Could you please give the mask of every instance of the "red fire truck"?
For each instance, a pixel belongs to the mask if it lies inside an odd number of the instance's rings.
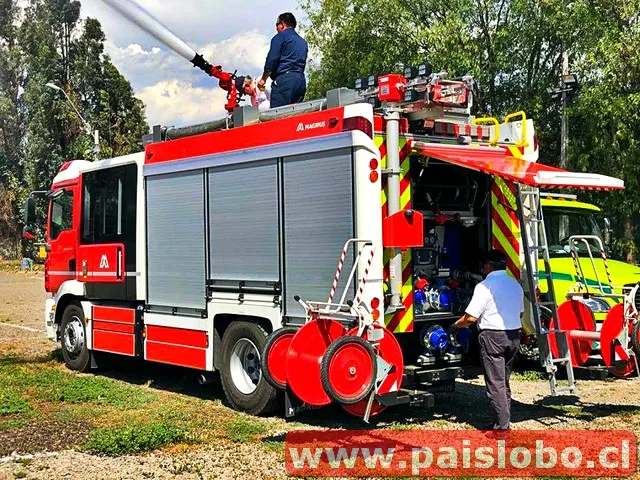
[[[624,188],[621,180],[594,174],[568,172],[538,163],[533,123],[521,111],[500,121],[470,116],[473,99],[470,79],[449,80],[421,66],[405,73],[360,79],[355,89],[330,90],[324,99],[260,112],[250,107],[239,107],[223,120],[186,128],[154,128],[141,153],[92,162],[74,161],[63,164],[49,191],[45,288],[52,296],[45,303],[47,337],[60,343],[68,368],[85,372],[95,366],[95,352],[106,352],[195,369],[204,377],[218,371],[228,401],[234,408],[256,414],[272,413],[285,396],[288,416],[302,406],[321,406],[333,402],[366,419],[395,404],[431,405],[435,392],[452,388],[456,378],[470,374],[479,365],[474,329],[452,329],[481,278],[480,258],[491,247],[507,252],[510,274],[522,280],[529,297],[528,320],[548,348],[542,356],[554,386],[557,365],[571,368],[569,336],[541,320],[535,275],[524,276],[545,246],[538,235],[529,235],[538,221],[538,188]]]

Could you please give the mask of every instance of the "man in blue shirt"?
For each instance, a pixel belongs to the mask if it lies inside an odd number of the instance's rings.
[[[270,49],[265,62],[264,73],[258,83],[258,88],[263,91],[267,79],[271,77],[273,81],[271,95],[270,108],[302,102],[306,93],[306,80],[304,74],[308,52],[308,44],[295,30],[297,23],[293,13],[287,12],[279,15],[276,22],[276,28],[278,32],[272,39]]]

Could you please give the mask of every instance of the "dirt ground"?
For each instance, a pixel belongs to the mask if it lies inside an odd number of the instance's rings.
[[[334,407],[306,412],[292,422],[280,417],[263,419],[251,442],[230,442],[214,436],[207,442],[162,449],[147,454],[112,457],[97,456],[82,452],[76,446],[86,438],[89,431],[105,420],[93,421],[91,411],[81,411],[82,406],[76,405],[72,415],[67,411],[52,412],[43,407],[37,413],[38,420],[0,430],[0,479],[26,478],[57,479],[133,479],[164,478],[287,479],[283,458],[282,436],[289,430],[305,428],[366,428],[365,424]],[[568,403],[548,397],[548,382],[517,373],[513,382],[513,429],[626,429],[640,435],[640,382],[639,378],[579,382],[579,402]],[[47,295],[43,288],[42,274],[30,275],[0,271],[0,362],[8,358],[23,362],[60,361],[57,346],[46,339],[42,308]],[[482,379],[460,382],[455,393],[437,398],[434,409],[414,410],[398,407],[384,413],[371,424],[371,428],[478,429],[488,423],[488,403]],[[226,406],[220,385],[184,385],[186,374],[159,366],[133,368],[114,377],[127,388],[152,389],[162,400],[191,408],[188,418],[212,417],[222,424],[247,418]],[[100,407],[96,407],[96,420]]]

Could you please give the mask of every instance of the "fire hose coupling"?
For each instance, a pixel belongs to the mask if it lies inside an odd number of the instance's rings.
[[[471,333],[469,328],[456,328],[452,325],[447,332],[441,325],[431,325],[423,328],[420,334],[420,340],[425,349],[416,362],[421,365],[432,365],[436,363],[436,357],[440,357],[444,362],[458,362],[462,360],[462,353],[460,350],[468,351],[471,338]]]
[[[201,54],[196,53],[194,57],[191,61],[191,62],[194,66],[195,67],[199,68],[204,71],[209,75],[213,67]]]
[[[434,325],[430,327],[425,327],[421,333],[421,340],[425,348],[433,352],[443,352],[449,345],[449,337],[443,328],[439,325]]]

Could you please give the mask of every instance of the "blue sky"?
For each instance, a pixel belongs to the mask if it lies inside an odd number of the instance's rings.
[[[106,51],[118,69],[131,83],[137,97],[143,100],[147,107],[147,118],[150,126],[157,124],[183,126],[218,118],[224,115],[225,92],[219,89],[217,80],[209,78],[202,72],[121,16],[101,0],[84,0],[82,4],[82,16],[96,18],[101,22],[107,38]],[[139,4],[176,34],[201,53],[213,64],[219,64],[229,71],[238,70],[238,74],[248,74],[255,76],[261,74],[271,37],[275,34],[275,20],[278,14],[287,11],[293,12],[299,20],[305,20],[296,0],[283,0],[275,2],[265,0],[224,2],[216,0],[193,0],[185,2],[174,0],[138,0]]]

